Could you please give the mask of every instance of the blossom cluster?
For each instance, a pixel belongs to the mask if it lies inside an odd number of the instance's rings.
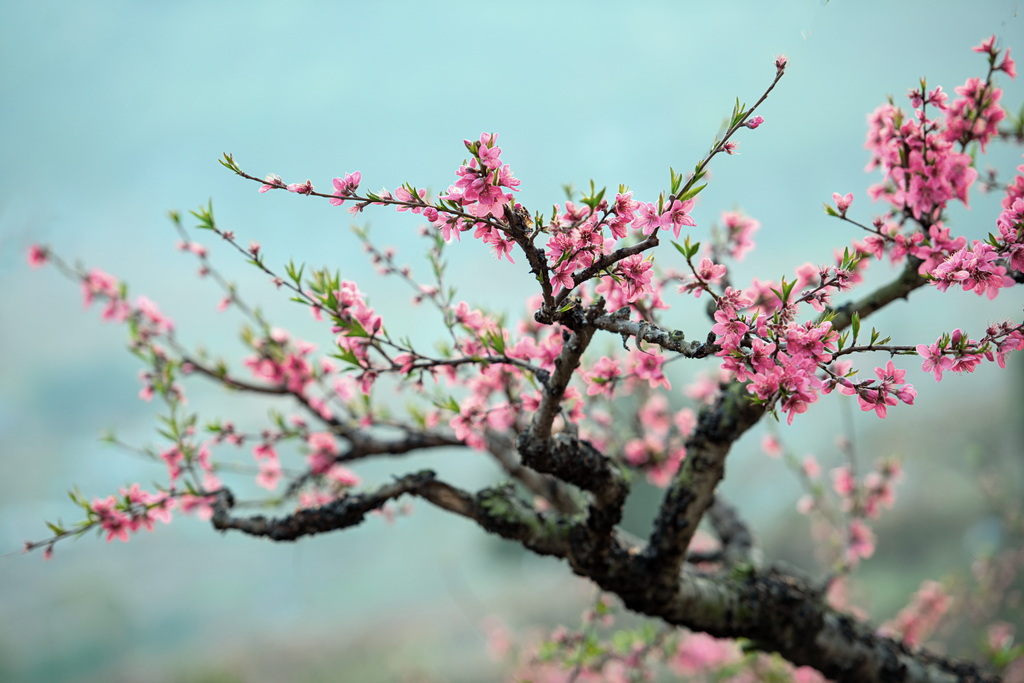
[[[1006,355],[1013,351],[1024,350],[1024,325],[1015,325],[1004,322],[990,325],[981,341],[970,339],[959,329],[943,335],[931,345],[917,345],[916,351],[923,359],[923,369],[934,374],[936,381],[941,381],[944,371],[961,372],[972,372],[982,360],[995,361],[1001,368],[1005,368]]]
[[[103,499],[95,498],[88,507],[89,516],[99,523],[100,527],[106,532],[108,541],[116,539],[123,541],[129,541],[129,534],[144,529],[151,532],[156,521],[167,523],[171,521],[171,511],[178,502],[173,496],[166,492],[152,493],[141,489],[138,484],[133,484],[129,489],[120,488],[120,497],[110,496]]]
[[[975,144],[983,151],[998,133],[998,124],[1007,117],[1000,103],[1003,91],[994,84],[993,75],[1000,71],[1013,78],[1017,72],[1008,50],[997,50],[994,38],[987,39],[974,49],[989,56],[989,73],[984,80],[973,76],[955,90],[957,97],[951,102],[941,87],[930,90],[923,84],[908,94],[914,112],[910,116],[890,101],[869,116],[869,130],[866,146],[872,154],[868,169],[879,167],[885,179],[870,189],[871,197],[888,201],[894,214],[874,221],[874,233],[865,240],[864,250],[880,258],[887,251],[894,262],[911,255],[921,260],[919,274],[930,278],[941,291],[953,284],[993,299],[1000,289],[1012,284],[1006,265],[1019,272],[1024,264],[1024,237],[1021,220],[1024,204],[1014,209],[1014,202],[1023,195],[1024,179],[1020,174],[1008,187],[1003,202],[1004,211],[997,221],[999,234],[988,243],[976,240],[968,247],[966,237],[952,237],[943,222],[944,210],[954,199],[968,206],[970,189],[978,177],[970,151]],[[920,230],[905,232],[895,214],[903,214],[922,226]],[[848,195],[838,213],[844,217],[852,195]],[[933,107],[940,116],[931,116],[928,107]]]
[[[998,132],[998,125],[1006,116],[999,102],[1003,92],[993,84],[992,75],[1001,70],[1012,78],[1016,75],[1015,66],[1007,51],[996,50],[993,36],[974,49],[989,55],[990,70],[985,80],[973,77],[954,90],[958,96],[952,103],[941,87],[929,90],[922,80],[920,88],[911,90],[908,96],[914,109],[913,116],[908,116],[892,103],[880,106],[869,117],[869,132],[866,146],[872,153],[868,168],[880,167],[885,180],[871,189],[872,197],[886,199],[897,211],[905,211],[915,219],[929,225],[937,220],[948,203],[955,199],[967,205],[970,186],[979,177],[966,150],[971,143],[978,143],[983,150]],[[928,106],[934,106],[943,119],[929,117]]]
[[[910,603],[893,618],[880,626],[879,633],[891,637],[898,637],[909,646],[920,646],[935,631],[944,615],[949,611],[953,601],[946,590],[940,583],[933,581],[925,581],[914,595]]]
[[[924,83],[909,95],[914,114],[908,115],[890,101],[870,115],[867,147],[872,154],[868,169],[880,168],[885,180],[871,189],[872,198],[885,200],[892,206],[889,216],[876,218],[866,240],[853,246],[855,257],[871,255],[881,258],[887,253],[894,263],[912,257],[921,260],[917,271],[942,292],[952,286],[992,298],[1016,282],[1009,271],[1020,272],[1024,261],[1024,180],[1020,174],[1007,188],[997,225],[999,233],[986,242],[953,235],[944,222],[945,208],[955,200],[967,205],[969,191],[978,176],[968,146],[976,144],[983,150],[996,135],[1005,113],[1000,106],[1001,90],[994,85],[993,76],[998,70],[1015,77],[1015,63],[989,39],[974,49],[990,56],[987,79],[972,78],[955,90],[957,97],[952,103],[940,87],[928,90]],[[840,336],[829,332],[827,318],[814,325],[816,340],[823,340],[819,356],[789,352],[796,308],[782,305],[786,287],[758,291],[756,286],[741,299],[719,300],[714,331],[720,335],[724,368],[741,381],[750,381],[749,390],[766,402],[778,400],[790,419],[821,394],[838,387],[841,393],[857,396],[860,407],[884,417],[888,408],[900,402],[912,404],[917,393],[891,361],[875,370],[876,380],[854,381],[845,361],[830,367]],[[1021,349],[1019,326],[1005,323],[991,327],[983,341],[967,340],[959,330],[931,345],[917,345],[925,369],[941,380],[942,370],[969,371],[985,357],[1003,364],[1006,353]],[[836,286],[819,288],[820,295],[804,299],[821,312],[833,291],[843,291],[860,278],[856,271],[867,263],[857,257],[840,266]],[[787,324],[785,344],[766,319],[739,314],[755,296],[776,328]],[[834,207],[825,206],[830,214],[847,220],[854,195],[833,193]],[[804,278],[794,289],[807,285]],[[932,117],[929,107],[940,113]]]
[[[460,330],[455,334],[458,351],[468,357],[486,357],[495,355],[496,347],[501,349],[503,357],[519,363],[494,363],[473,369],[461,376],[455,367],[447,366],[439,369],[450,388],[462,387],[466,394],[456,402],[457,411],[448,421],[456,437],[477,450],[487,450],[489,435],[507,433],[511,430],[524,428],[526,420],[539,404],[542,395],[532,385],[524,368],[535,368],[534,372],[551,372],[564,343],[560,331],[522,322],[512,331],[501,329],[495,318],[460,301],[454,312],[454,319]],[[583,407],[581,392],[571,386],[565,396],[565,418],[577,424],[581,419]],[[442,417],[439,411],[429,418],[437,421]],[[480,340],[491,340],[490,348]]]
[[[626,462],[631,466],[645,472],[648,482],[663,489],[672,480],[686,456],[685,443],[696,425],[696,416],[692,409],[683,409],[672,414],[668,401],[662,393],[649,395],[638,411],[638,419],[644,427],[643,432],[626,441],[622,450]]]
[[[890,367],[875,369],[880,382],[854,383],[846,377],[850,367],[847,361],[835,361],[840,337],[829,319],[801,322],[796,321],[799,307],[806,304],[816,311],[823,311],[835,293],[848,291],[858,279],[857,270],[859,258],[846,252],[837,266],[805,267],[798,270],[797,277],[793,282],[783,281],[779,287],[757,283],[745,292],[728,287],[718,299],[712,330],[717,336],[723,371],[741,382],[747,382],[748,392],[769,406],[779,405],[790,423],[796,415],[804,412],[821,396],[839,386],[842,393],[858,395],[863,410],[874,410],[883,418],[886,413],[886,406],[895,405],[897,397],[905,403],[912,404],[915,393],[911,385],[903,386],[903,374]]]
[[[823,542],[818,546],[823,564],[833,566],[845,572],[853,568],[862,560],[870,557],[875,553],[876,537],[869,523],[879,518],[883,509],[891,509],[895,502],[895,485],[902,477],[902,467],[896,459],[883,458],[876,461],[872,470],[859,476],[851,463],[830,469],[832,496],[828,495],[828,488],[822,482],[823,469],[814,454],[799,459],[783,448],[777,437],[768,434],[762,441],[762,450],[772,458],[784,456],[788,465],[798,473],[806,492],[797,502],[796,509],[801,514],[811,516],[816,534]],[[849,441],[841,437],[836,441],[852,462],[852,453]]]

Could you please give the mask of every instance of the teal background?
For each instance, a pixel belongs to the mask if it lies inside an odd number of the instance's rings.
[[[233,353],[238,319],[215,311],[220,294],[176,248],[167,210],[189,210],[212,198],[220,225],[262,245],[270,265],[296,261],[333,265],[359,284],[395,331],[431,339],[438,326],[426,310],[410,309],[404,285],[375,277],[349,230],[350,215],[323,202],[284,193],[263,194],[216,163],[230,151],[245,170],[329,188],[331,178],[359,169],[365,188],[394,188],[405,181],[443,191],[465,154],[461,140],[494,130],[522,188],[517,199],[535,210],[563,200],[561,184],[629,185],[638,199],[653,200],[668,183],[668,167],[687,171],[703,155],[737,98],[752,104],[772,79],[776,54],[790,57],[788,73],[761,111],[765,125],[740,134],[740,155],[716,159],[695,214],[698,240],[723,211],[739,207],[762,222],[757,250],[736,268],[735,281],[777,279],[806,261],[823,262],[857,235],[821,212],[834,191],[855,193],[852,212],[868,221],[876,210],[866,198],[865,116],[891,94],[898,99],[923,76],[949,91],[986,67],[969,49],[994,32],[1017,58],[1024,56],[1019,2],[785,2],[251,3],[3,2],[0,10],[0,371],[0,553],[0,605],[0,680],[220,680],[331,679],[342,669],[353,680],[455,680],[466,671],[489,672],[479,621],[489,613],[505,614],[513,623],[574,618],[591,595],[554,562],[521,557],[464,523],[420,506],[390,527],[377,518],[350,532],[281,547],[238,536],[221,537],[189,517],[123,544],[87,538],[59,546],[53,562],[16,554],[24,540],[44,537],[43,519],[75,518],[64,491],[76,485],[88,496],[105,496],[127,481],[160,479],[161,470],[96,442],[105,427],[140,445],[153,439],[154,407],[136,400],[138,364],[123,349],[124,331],[81,309],[79,288],[52,270],[29,271],[24,256],[30,243],[46,242],[64,257],[117,274],[175,318],[182,340]],[[917,372],[918,406],[898,408],[884,423],[850,410],[863,462],[894,452],[905,456],[908,475],[900,501],[922,530],[935,526],[936,491],[950,492],[960,512],[945,529],[951,555],[910,557],[910,578],[881,579],[890,613],[921,578],[937,578],[991,529],[958,520],[986,518],[978,498],[963,493],[968,450],[1018,453],[1020,360],[1006,372],[987,366],[939,385]],[[967,294],[926,292],[871,321],[898,343],[929,342],[957,325],[979,335],[986,321],[1021,315],[1019,292],[990,301]],[[756,452],[761,430],[740,442],[726,487],[761,533],[806,527],[790,513],[799,490],[782,466]],[[482,246],[467,239],[451,249],[453,278],[467,300],[516,313],[530,282],[524,268],[497,264]],[[228,249],[200,234],[219,268],[278,322],[323,345],[330,338]],[[828,467],[841,462],[832,441],[843,410],[832,396],[781,434],[799,455],[814,451]],[[465,487],[492,481],[496,471],[472,453],[359,467],[368,483],[429,464]],[[415,218],[379,209],[360,218],[425,276]],[[193,381],[189,395],[215,415],[256,426],[268,404],[235,400]],[[999,197],[972,194],[972,210],[954,212],[954,230],[979,238],[993,228]],[[695,338],[707,333],[700,305],[680,301],[679,325]],[[1005,175],[1020,162],[1019,150],[999,150],[985,157]],[[880,533],[879,557],[899,558],[904,545]],[[1008,107],[1020,106],[1022,86],[1003,77]],[[547,610],[552,594],[570,595],[563,613]],[[872,267],[873,282],[892,277],[884,265]]]

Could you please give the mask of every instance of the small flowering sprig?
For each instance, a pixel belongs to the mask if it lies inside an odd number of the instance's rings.
[[[905,383],[905,370],[896,369],[892,361],[888,361],[884,368],[875,368],[876,379],[856,382],[829,372],[842,394],[853,396],[857,396],[860,407],[865,411],[873,411],[881,418],[886,417],[888,408],[900,402],[911,406],[918,393],[912,385]]]
[[[650,271],[651,261],[640,254],[658,245],[657,230],[671,230],[677,239],[682,228],[697,225],[691,215],[696,195],[707,185],[696,185],[705,176],[710,160],[721,151],[732,153],[735,144],[729,140],[740,128],[756,129],[765,120],[755,113],[784,74],[787,60],[780,56],[776,61],[776,77],[752,108],[736,102],[727,130],[687,179],[671,170],[669,195],[662,193],[657,202],[637,202],[623,185],[611,205],[591,182],[590,194],[581,197],[579,206],[567,201],[564,211],[555,206],[550,223],[538,215],[533,217],[512,198],[520,183],[501,158],[496,134],[483,133],[477,141],[463,140],[472,157],[457,170],[458,180],[434,201],[424,191],[408,183],[392,192],[357,192],[362,176],[357,171],[332,180],[335,188],[332,196],[317,192],[310,181],[289,184],[273,173],[262,180],[243,172],[231,155],[225,154],[220,163],[242,177],[261,183],[260,192],[281,189],[309,196],[328,197],[334,206],[353,200],[352,212],[357,213],[372,205],[393,205],[400,212],[407,211],[424,216],[449,243],[472,229],[474,237],[491,246],[496,256],[513,261],[513,249],[523,250],[543,290],[543,318],[555,318],[572,308],[566,305],[579,286],[597,277],[628,305],[654,294]],[[616,248],[616,241],[630,236],[630,227],[644,240]],[[541,234],[548,235],[546,249],[539,249],[533,242]]]
[[[832,195],[835,206],[834,208],[830,205],[826,203],[824,206],[826,213],[831,216],[845,218],[854,198],[853,193],[848,193],[842,196],[837,192]]]
[[[760,222],[737,211],[724,211],[720,217],[722,224],[721,230],[712,229],[713,244],[711,255],[712,261],[718,262],[722,260],[722,254],[726,254],[736,261],[741,261],[754,247],[753,234],[760,229]]]
[[[830,470],[831,486],[824,484],[822,467],[815,456],[809,455],[801,459],[784,447],[775,435],[767,435],[762,441],[763,452],[774,458],[782,457],[789,469],[796,473],[805,493],[797,502],[796,508],[801,514],[810,516],[815,525],[815,535],[828,542],[818,544],[819,561],[830,570],[825,584],[831,584],[857,567],[860,562],[873,556],[876,546],[876,538],[870,524],[879,518],[883,509],[891,509],[895,502],[895,485],[902,479],[902,466],[893,458],[878,459],[874,464],[874,469],[862,476],[857,476],[857,458],[850,439],[840,437],[837,442],[848,463]]]
[[[44,547],[44,559],[52,559],[56,542],[65,538],[78,537],[94,529],[105,535],[108,542],[116,540],[127,542],[130,535],[141,530],[152,531],[156,522],[170,523],[173,509],[183,500],[192,501],[194,494],[163,491],[153,492],[142,490],[137,483],[128,488],[122,487],[119,496],[111,496],[89,500],[76,491],[68,492],[71,501],[84,510],[85,519],[67,527],[60,522],[46,524],[54,536],[44,541],[24,543],[26,552]]]
[[[853,286],[860,256],[846,249],[837,267],[805,267],[798,270],[797,278],[792,281],[783,280],[778,287],[764,283],[745,293],[728,288],[716,299],[715,324],[712,328],[719,349],[716,354],[723,359],[721,369],[747,385],[748,393],[771,410],[778,404],[788,415],[788,423],[818,400],[819,395],[832,389],[825,379],[832,374],[828,368],[841,348],[842,337],[833,328],[830,316],[826,315],[816,322],[797,323],[799,308],[807,303],[814,311],[824,312],[831,302],[832,293],[846,291]]]
[[[151,531],[155,521],[171,522],[171,510],[178,508],[183,514],[194,514],[203,519],[209,519],[212,513],[213,496],[221,486],[211,459],[210,443],[195,441],[197,415],[183,411],[186,400],[180,385],[172,382],[176,369],[181,373],[180,365],[164,355],[159,355],[160,362],[169,379],[167,385],[157,384],[158,394],[167,407],[167,413],[161,416],[160,434],[169,442],[163,449],[126,449],[165,465],[168,483],[154,492],[145,491],[137,484],[121,488],[118,496],[88,499],[76,491],[69,492],[70,499],[86,512],[85,519],[67,528],[61,523],[46,523],[53,534],[51,538],[24,544],[27,550],[46,547],[45,557],[52,557],[54,545],[62,539],[79,536],[93,529],[105,534],[108,542],[115,540],[128,541],[131,535],[142,529]],[[153,398],[153,386],[149,385],[140,395],[144,401]],[[111,434],[104,440],[119,446],[125,447]],[[146,360],[145,354],[137,354]]]
[[[673,246],[684,256],[692,276],[680,278],[683,282],[679,287],[680,293],[691,293],[696,297],[700,297],[702,293],[707,292],[717,304],[719,297],[715,291],[724,281],[727,275],[727,267],[723,264],[716,263],[707,255],[702,257],[698,266],[693,263],[700,251],[700,242],[691,244],[688,236],[684,241],[683,245],[673,242]]]
[[[879,626],[879,633],[891,637],[897,637],[911,647],[921,646],[937,628],[943,618],[952,607],[952,599],[946,587],[937,582],[928,580],[923,582],[917,592],[913,595],[909,604],[905,607],[892,619]]]
[[[941,381],[944,371],[961,372],[972,372],[982,360],[996,361],[1001,368],[1005,367],[1005,356],[1012,351],[1024,350],[1024,324],[1016,325],[1006,322],[988,326],[984,337],[980,340],[969,339],[959,328],[948,334],[944,334],[934,343],[930,345],[921,344],[915,347],[916,352],[923,358],[923,370],[934,374],[936,381]]]
[[[340,402],[343,407],[351,406],[358,389],[347,376],[334,376],[335,368],[326,359],[314,364],[309,357],[314,347],[269,326],[255,309],[248,308],[233,286],[223,280],[209,262],[205,248],[189,241],[183,248],[201,260],[200,275],[213,277],[230,292],[231,302],[248,314],[262,332],[243,329],[243,340],[256,353],[244,362],[259,383],[251,383],[234,377],[223,363],[210,365],[185,351],[174,338],[174,325],[144,296],[132,303],[125,285],[106,273],[69,266],[46,247],[32,246],[28,259],[34,267],[53,262],[65,275],[81,281],[86,307],[100,301],[104,319],[125,323],[129,327],[132,351],[151,366],[141,374],[144,385],[139,396],[148,401],[158,394],[169,407],[161,433],[172,441],[169,448],[138,451],[166,465],[168,476],[167,492],[183,511],[210,518],[214,496],[222,489],[211,455],[211,446],[222,441],[240,448],[245,438],[228,422],[211,424],[214,441],[195,442],[196,415],[180,411],[186,400],[178,376],[198,373],[237,390],[292,395],[317,419],[325,420],[332,430],[353,439],[354,435],[329,402]],[[315,434],[304,427],[287,429],[279,417],[277,432],[265,430],[253,452],[258,468],[256,484],[271,491],[277,488],[284,474],[276,449],[282,440],[300,438],[309,442],[309,475],[294,475],[285,497],[297,496],[301,507],[336,499],[360,481],[337,461],[353,457],[352,452],[326,446],[330,433]],[[379,330],[379,318],[366,306],[358,290],[322,273],[313,276],[309,292],[322,294],[319,304],[312,300],[314,313],[332,310],[337,333],[358,339]],[[28,544],[27,548],[45,547],[49,556],[56,541],[98,527],[107,531],[109,540],[126,540],[128,533],[136,530],[142,504],[154,507],[155,498],[136,495],[134,487],[130,506],[107,498],[88,503],[91,516],[71,529],[52,527],[54,538]],[[195,213],[204,228],[215,231],[241,251],[232,234],[217,230],[210,207]],[[271,274],[258,248],[252,247],[250,262]],[[377,448],[394,448],[386,443],[375,445],[358,442],[366,457]],[[357,341],[347,347],[358,366],[361,347]],[[479,362],[479,351],[470,351],[473,355],[456,361],[455,365]],[[362,389],[365,394],[376,374],[364,371]],[[505,359],[533,371],[532,365],[509,357]],[[434,445],[459,442],[450,438],[438,438]],[[390,365],[379,372],[397,371],[398,366]],[[296,283],[302,280],[298,273],[290,272]],[[310,391],[320,386],[321,394]]]
[[[314,270],[306,277],[305,268],[289,263],[280,275],[266,264],[265,255],[258,245],[242,246],[230,231],[222,231],[214,221],[212,205],[191,213],[200,221],[196,228],[214,232],[247,257],[248,262],[267,274],[275,285],[293,291],[292,300],[308,306],[315,319],[331,319],[336,336],[334,357],[359,372],[358,389],[366,396],[380,375],[391,373],[408,374],[412,372],[477,363],[480,354],[476,345],[455,345],[466,352],[465,356],[438,359],[415,351],[410,344],[393,340],[388,334],[379,315],[368,304],[355,283],[341,280],[339,275],[326,269]],[[293,394],[312,411],[326,419],[332,419],[332,413],[324,399],[304,392],[305,387],[315,384],[324,388],[329,400],[342,396],[350,398],[348,377],[332,378],[333,388],[324,386],[335,369],[329,359],[321,359],[317,365],[304,359],[314,348],[301,341],[293,350],[281,346],[288,339],[268,324],[257,311],[248,307],[237,295],[234,286],[224,280],[205,258],[205,250],[197,246],[189,249],[202,260],[201,275],[212,275],[227,292],[227,300],[244,312],[256,325],[259,333],[247,332],[244,339],[257,353],[257,359],[248,363],[257,378],[279,387],[281,391]],[[494,341],[491,345],[490,360],[518,364],[531,373],[537,368],[519,359],[505,356],[495,357],[495,347],[501,345]],[[451,313],[449,327],[459,322],[461,308],[455,306],[456,312]],[[440,278],[440,262],[435,262],[435,275]],[[181,220],[172,215],[179,230]]]

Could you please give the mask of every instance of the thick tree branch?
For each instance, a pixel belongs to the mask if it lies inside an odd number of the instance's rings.
[[[473,520],[487,531],[516,542],[538,554],[565,557],[568,551],[569,522],[558,513],[541,513],[519,498],[511,485],[485,489],[473,495],[433,478],[419,486],[413,493],[441,508]]]
[[[593,498],[584,521],[573,524],[569,537],[571,561],[582,567],[595,563],[600,564],[613,543],[614,529],[620,521],[629,489],[628,483],[616,463],[577,435],[573,429],[552,435],[552,424],[561,407],[565,392],[596,329],[592,320],[604,313],[602,300],[585,309],[576,306],[562,323],[572,331],[566,334],[564,345],[554,364],[554,371],[543,390],[541,401],[529,427],[518,436],[516,446],[526,466],[560,479],[592,493]]]
[[[598,507],[621,508],[628,490],[625,480],[617,466],[612,460],[572,433],[551,434],[555,417],[559,414],[566,390],[595,331],[592,320],[603,313],[602,302],[584,310],[575,309],[572,322],[566,321],[572,332],[567,332],[562,349],[554,363],[555,368],[542,392],[541,400],[528,428],[518,436],[516,445],[525,465],[540,472],[553,475],[564,481],[593,493]],[[604,530],[608,533],[619,520],[616,512],[614,521]]]
[[[985,673],[975,665],[938,656],[924,650],[912,650],[899,641],[877,635],[873,627],[829,608],[815,590],[794,577],[772,571],[723,578],[703,576],[687,568],[682,578],[677,598],[667,603],[649,601],[646,607],[656,609],[661,604],[660,616],[666,621],[721,637],[746,637],[758,649],[776,652],[795,664],[811,666],[833,680],[860,683],[911,681],[917,682],[994,681],[999,678]]]
[[[658,586],[667,600],[677,589],[677,577],[688,547],[703,515],[713,501],[715,489],[724,476],[726,457],[735,441],[761,418],[765,408],[750,401],[744,383],[732,382],[724,390],[713,405],[703,407],[699,415],[697,427],[686,443],[687,455],[673,481],[667,490],[655,521],[649,545],[645,552],[655,570]]]
[[[417,473],[404,476],[371,492],[348,495],[320,507],[304,509],[282,518],[270,518],[260,515],[245,517],[231,516],[230,511],[234,504],[233,497],[229,490],[223,489],[216,494],[211,521],[215,528],[222,531],[233,529],[255,536],[263,536],[275,541],[294,541],[305,536],[323,533],[358,525],[363,521],[367,513],[382,507],[389,501],[416,489],[434,478],[434,472],[426,470]]]
[[[584,502],[578,491],[555,476],[544,474],[523,465],[520,455],[515,449],[514,444],[502,436],[488,434],[488,451],[508,475],[521,483],[529,490],[549,503],[559,512],[566,515],[574,515],[580,513]]]
[[[518,497],[513,487],[507,486],[485,489],[473,495],[437,479],[434,472],[426,470],[404,476],[371,492],[351,494],[322,506],[300,510],[286,516],[271,519],[261,515],[246,517],[234,516],[229,513],[235,502],[229,489],[222,489],[215,494],[214,513],[211,522],[220,531],[234,530],[280,542],[289,542],[307,536],[359,525],[368,513],[405,494],[416,495],[444,510],[473,520],[487,531],[517,542],[535,553],[563,557],[568,555],[569,524],[560,514],[542,514]]]
[[[676,578],[677,588],[668,600],[659,588],[659,571],[639,549],[616,543],[603,557],[603,564],[584,567],[571,556],[569,561],[577,572],[589,577],[604,589],[618,595],[631,610],[717,637],[746,638],[755,649],[777,653],[798,666],[811,666],[835,681],[855,683],[988,681],[999,680],[973,664],[942,657],[923,650],[913,650],[896,640],[878,635],[872,625],[858,621],[827,606],[821,593],[798,578],[774,570],[758,571],[750,567],[708,576],[686,566]]]
[[[487,531],[516,542],[536,553],[567,559],[575,571],[622,598],[628,608],[666,622],[719,637],[746,638],[756,649],[778,653],[795,664],[812,666],[834,680],[867,683],[887,681],[996,681],[973,665],[908,648],[898,641],[877,635],[871,626],[828,608],[821,593],[798,578],[773,570],[759,571],[749,565],[714,574],[704,574],[686,566],[675,577],[676,587],[669,599],[659,587],[660,570],[642,550],[616,533],[603,548],[587,549],[578,539],[587,528],[559,514],[537,512],[508,486],[486,489],[473,495],[436,479],[432,472],[425,471],[405,476],[370,493],[355,494],[318,508],[303,510],[273,521],[261,516],[240,518],[229,515],[233,502],[229,490],[217,492],[212,523],[220,530],[231,529],[277,541],[292,541],[301,537],[360,524],[367,513],[404,494],[415,495],[444,510],[471,519]],[[728,510],[719,510],[727,518]]]

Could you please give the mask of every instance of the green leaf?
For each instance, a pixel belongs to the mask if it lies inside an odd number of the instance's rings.
[[[824,202],[824,208],[827,215],[834,217],[838,217],[841,215],[829,204]]]
[[[191,215],[201,222],[196,227],[199,229],[215,230],[215,225],[212,206],[212,198],[205,207],[201,206],[195,211],[190,211]]]
[[[489,348],[491,348],[500,355],[504,355],[505,351],[505,340],[501,330],[499,329],[497,333],[488,331],[484,337],[484,344]]]
[[[860,317],[858,312],[854,312],[851,317],[851,325],[853,337],[853,344],[856,344],[856,341],[859,335],[860,327]]]
[[[86,510],[90,509],[90,504],[82,495],[77,489],[67,491],[69,497],[72,502],[86,509]]]
[[[691,199],[701,192],[707,185],[706,182],[705,184],[695,187],[689,190],[679,197],[680,201],[685,201]]]
[[[232,155],[228,153],[223,153],[222,158],[218,160],[221,165],[238,174],[243,173],[234,160]]]
[[[581,202],[595,211],[602,201],[606,191],[606,187],[597,192],[593,180],[590,180],[590,194],[581,198]]]
[[[783,292],[785,296],[784,300],[787,301],[791,294],[796,284],[796,280],[787,283],[783,278],[782,284]]]
[[[301,286],[302,277],[304,272],[305,264],[297,268],[294,263],[294,260],[290,260],[286,267],[286,272],[289,277],[297,286]]]
[[[340,350],[331,356],[354,366],[361,367],[358,360],[352,351],[348,350]]]
[[[700,247],[700,243],[698,242],[691,245],[689,237],[686,238],[682,246],[672,240],[673,245],[688,261],[694,257],[699,251]]]
[[[670,194],[675,195],[679,192],[682,182],[683,177],[681,173],[676,173],[670,166]]]
[[[345,336],[363,338],[368,338],[371,336],[367,330],[356,320],[345,320],[335,317],[334,320],[337,325],[345,330]]]
[[[435,401],[434,405],[441,409],[446,409],[459,414],[461,411],[459,405],[452,396],[448,396],[445,401]]]

